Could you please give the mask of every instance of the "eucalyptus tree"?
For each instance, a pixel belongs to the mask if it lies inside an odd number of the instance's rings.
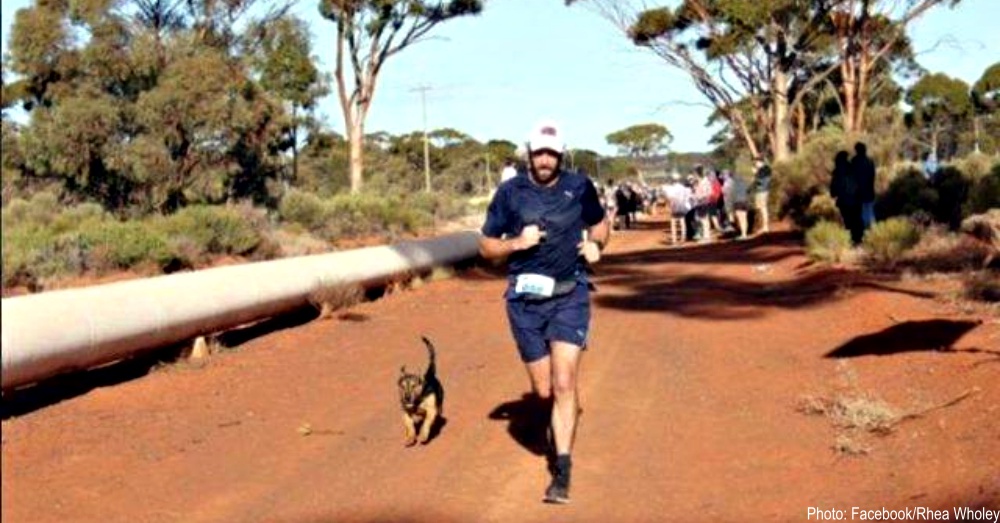
[[[10,71],[17,75],[17,97],[30,116],[23,133],[24,166],[30,175],[62,181],[67,195],[95,199],[114,210],[127,214],[129,206],[144,211],[168,212],[188,202],[211,202],[243,197],[266,198],[265,180],[276,172],[284,116],[281,109],[250,76],[244,52],[253,36],[242,30],[261,17],[270,21],[283,13],[281,4],[267,3],[263,14],[249,15],[256,0],[152,0],[68,2],[37,0],[33,6],[17,10],[10,38]]]
[[[717,115],[725,119],[731,132],[740,138],[754,157],[764,155],[769,148],[778,159],[787,156],[790,131],[789,108],[833,69],[829,64],[822,68],[814,65],[822,59],[817,47],[823,42],[822,22],[829,13],[829,2],[796,0],[684,0],[674,8],[635,6],[632,2],[608,0],[579,0],[616,25],[634,44],[649,49],[667,63],[688,75],[698,90],[709,102]],[[767,130],[763,143],[757,135],[759,129]]]
[[[827,21],[827,31],[833,40],[839,71],[839,91],[843,117],[843,127],[846,133],[859,133],[865,131],[865,117],[873,96],[879,94],[872,84],[879,78],[885,78],[886,62],[907,66],[912,64],[912,51],[906,31],[910,23],[924,15],[929,9],[940,5],[957,6],[962,0],[830,0],[833,6],[831,15]]]
[[[285,16],[267,23],[256,23],[250,31],[258,36],[248,50],[256,76],[264,89],[274,94],[290,106],[291,116],[289,140],[292,152],[292,179],[296,179],[298,167],[299,131],[302,126],[308,124],[308,119],[300,116],[300,110],[305,111],[307,116],[314,110],[320,99],[329,94],[328,79],[320,72],[312,55],[311,35],[305,22],[297,17]]]
[[[1000,151],[1000,143],[997,138],[1000,134],[1000,61],[988,67],[972,87],[972,100],[975,109],[974,128],[975,151],[979,152],[984,148],[980,146],[984,140],[988,142],[988,150],[994,154]],[[982,132],[984,126],[987,130],[986,134]]]
[[[963,127],[970,122],[973,114],[973,107],[969,86],[962,80],[953,78],[941,73],[937,73],[925,76],[909,89],[906,96],[906,102],[913,108],[907,120],[922,138],[926,138],[929,149],[945,159],[956,154],[958,141],[957,136]],[[948,145],[947,149],[942,146],[943,138]]]
[[[635,158],[653,157],[665,151],[674,137],[665,126],[653,123],[645,123],[631,126],[611,133],[606,136],[607,143],[618,148],[620,154]]]
[[[937,4],[956,5],[961,0],[683,0],[675,7],[650,7],[625,0],[565,0],[565,4],[582,3],[593,8],[637,45],[651,50],[668,64],[686,73],[719,116],[727,120],[729,131],[740,138],[754,157],[770,152],[777,161],[788,156],[793,127],[792,116],[797,114],[800,131],[807,113],[802,104],[825,83],[834,82],[846,132],[862,131],[865,113],[874,91],[872,81],[886,71],[886,63],[908,55],[909,43],[905,36],[906,25]],[[760,128],[768,130],[765,143],[755,136]]]
[[[482,9],[482,0],[458,0],[440,1],[418,0],[319,0],[320,15],[336,24],[336,41],[334,53],[334,71],[338,100],[342,110],[349,147],[351,191],[356,193],[362,189],[364,168],[363,149],[364,125],[372,103],[378,79],[387,60],[408,47],[422,40],[439,24],[459,17],[478,14]]]

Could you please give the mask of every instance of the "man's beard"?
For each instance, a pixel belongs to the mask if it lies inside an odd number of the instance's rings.
[[[532,166],[530,169],[530,175],[534,182],[539,185],[546,186],[553,182],[556,178],[558,174],[561,162],[544,174],[541,173]]]

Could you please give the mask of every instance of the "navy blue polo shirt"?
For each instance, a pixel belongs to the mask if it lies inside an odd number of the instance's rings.
[[[543,187],[534,183],[528,174],[517,176],[500,185],[489,206],[482,232],[485,236],[494,238],[518,236],[524,226],[535,224],[547,234],[541,243],[533,248],[512,253],[509,258],[509,274],[516,275],[526,273],[542,274],[560,281],[572,280],[581,272],[584,263],[577,246],[582,240],[582,231],[604,219],[605,213],[593,183],[586,176],[573,172],[561,170],[555,184],[550,187]]]

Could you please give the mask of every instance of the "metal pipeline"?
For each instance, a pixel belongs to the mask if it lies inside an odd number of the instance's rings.
[[[410,272],[420,272],[474,258],[478,251],[478,232],[461,232],[436,238],[361,249],[216,268],[75,289],[54,291],[0,300],[0,323],[2,334],[2,389],[7,390],[30,384],[62,373],[90,368],[119,360],[137,353],[274,316],[306,305],[314,292],[329,286],[356,284],[367,287]]]

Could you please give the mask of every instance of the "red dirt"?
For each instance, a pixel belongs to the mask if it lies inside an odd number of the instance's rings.
[[[994,309],[955,302],[952,279],[904,280],[810,267],[791,234],[778,233],[744,242],[675,248],[664,246],[662,232],[642,230],[619,233],[597,271],[592,348],[584,359],[581,388],[584,411],[577,442],[571,505],[554,507],[539,502],[547,480],[544,460],[519,444],[519,399],[529,383],[511,344],[501,301],[502,279],[479,268],[353,308],[339,319],[312,321],[258,335],[197,365],[190,363],[105,369],[3,398],[2,517],[3,522],[175,522],[490,521],[805,521],[808,508],[865,509],[1000,507],[1000,318]],[[439,371],[446,390],[444,428],[427,446],[404,448],[394,383],[400,366],[424,365],[423,333],[439,346]],[[807,399],[879,398],[900,412],[921,412],[882,436],[835,427],[830,417],[802,412]],[[836,445],[869,450],[859,456],[833,449]],[[969,392],[957,403],[924,412]]]

